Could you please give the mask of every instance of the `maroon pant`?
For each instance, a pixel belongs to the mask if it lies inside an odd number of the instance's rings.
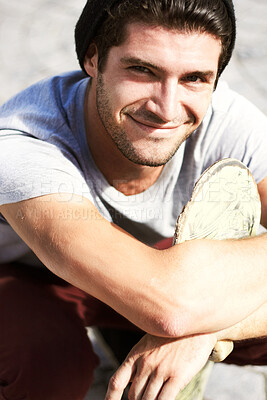
[[[85,326],[111,327],[134,330],[133,325],[104,304],[60,279],[45,269],[40,269],[19,264],[0,265],[0,400],[82,400],[91,384],[93,377],[93,372],[99,361],[94,353],[86,332]],[[241,364],[252,363],[267,364],[267,341],[261,343],[246,345],[234,352],[229,361]]]
[[[132,329],[133,327],[129,322],[104,304],[60,279],[45,269],[41,269],[19,264],[0,265],[0,400],[83,400],[92,381],[94,368],[98,365],[99,361],[92,348],[85,327],[94,325]]]

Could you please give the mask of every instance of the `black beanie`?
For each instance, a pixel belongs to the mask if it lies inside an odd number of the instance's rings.
[[[84,71],[84,59],[89,46],[95,36],[98,29],[104,21],[107,16],[106,10],[116,2],[119,3],[123,2],[125,0],[88,0],[76,25],[75,30],[75,37],[76,51],[79,62],[81,67]],[[229,50],[227,59],[225,59],[221,69],[219,72],[221,74],[229,62],[234,48],[236,36],[236,22],[234,8],[232,0],[222,0],[227,8],[228,14],[232,22],[232,33],[231,42],[229,46]]]
[[[76,25],[75,32],[75,37],[76,51],[81,68],[84,70],[84,59],[89,46],[92,40],[95,36],[98,29],[104,21],[107,16],[106,10],[116,2],[121,2],[124,0],[88,0]]]

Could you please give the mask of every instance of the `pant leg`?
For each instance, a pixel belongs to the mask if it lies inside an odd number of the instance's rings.
[[[79,309],[79,290],[72,287],[46,270],[41,270],[23,265],[8,264],[10,265],[0,265],[0,400],[82,400],[86,393],[93,379],[93,371],[98,363],[98,358],[94,353],[86,332],[82,315],[82,305]]]
[[[243,342],[235,343],[233,352],[226,358],[225,363],[238,365],[242,366],[247,365],[267,365],[267,337],[263,338],[255,339],[248,340]]]

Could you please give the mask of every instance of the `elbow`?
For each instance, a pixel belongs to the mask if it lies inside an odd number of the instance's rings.
[[[197,327],[194,325],[192,316],[190,313],[180,309],[171,314],[166,318],[165,319],[163,327],[164,329],[165,335],[168,337],[177,337],[175,338],[184,337],[193,334],[197,333],[195,328]]]
[[[189,314],[184,311],[185,310],[177,309],[174,311],[169,311],[165,309],[164,311],[156,313],[158,314],[152,318],[151,331],[147,332],[154,335],[163,337],[176,338],[180,337],[187,336],[192,333],[192,318],[189,318]]]
[[[201,317],[201,316],[189,311],[179,309],[172,313],[166,313],[160,318],[160,322],[156,326],[156,331],[154,335],[165,337],[176,338],[189,336],[198,334],[202,334],[214,332],[216,329],[212,327],[205,323],[205,316]]]
[[[157,331],[155,335],[167,337],[175,337],[175,338],[198,334],[207,333],[216,330],[216,326],[212,323],[216,312],[212,304],[204,302],[204,308],[201,300],[197,299],[197,302],[192,296],[188,295],[184,292],[179,297],[175,296],[168,296],[168,299],[162,296],[160,303],[158,302],[156,307],[154,308],[155,312],[153,320]]]

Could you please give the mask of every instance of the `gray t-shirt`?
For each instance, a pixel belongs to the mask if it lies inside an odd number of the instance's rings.
[[[184,205],[189,199],[195,182],[206,168],[219,159],[230,157],[238,159],[248,166],[257,182],[261,181],[267,174],[266,150],[267,146],[267,118],[248,101],[232,91],[224,83],[220,84],[214,93],[212,103],[201,125],[180,148],[170,162],[166,164],[156,183],[143,193],[131,196],[125,196],[109,184],[95,165],[86,142],[83,109],[85,93],[89,79],[80,70],[44,80],[21,92],[0,108],[0,205],[54,193],[65,193],[82,195],[94,204],[104,218],[115,223],[143,242],[152,245],[163,238],[173,236],[176,220]],[[0,263],[18,260],[32,264],[38,264],[38,260],[2,217],[0,221]]]

